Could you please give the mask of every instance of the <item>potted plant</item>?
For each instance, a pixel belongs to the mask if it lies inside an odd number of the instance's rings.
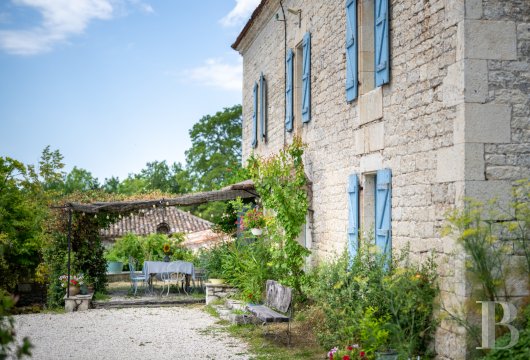
[[[65,288],[68,287],[69,289],[69,295],[72,296],[78,295],[80,292],[80,287],[85,284],[84,283],[83,278],[83,274],[73,275],[70,276],[70,280],[68,283],[68,275],[64,274],[59,277],[59,279],[61,283],[61,287]]]
[[[201,252],[199,260],[201,265],[205,270],[206,274],[208,278],[208,282],[212,284],[220,284],[224,283],[222,266],[223,262],[223,256],[227,248],[227,244],[221,244],[209,249]]]
[[[122,272],[123,267],[123,263],[117,253],[112,249],[105,254],[105,258],[107,261],[107,273],[112,274],[118,274]]]
[[[349,360],[362,359],[366,359],[366,353],[362,350],[358,344],[354,344],[348,346],[342,350],[337,347],[335,347],[329,351],[327,355],[329,360]]]
[[[244,228],[250,228],[253,235],[257,236],[261,235],[266,224],[266,221],[262,211],[256,208],[254,208],[246,212],[244,216],[243,221]]]

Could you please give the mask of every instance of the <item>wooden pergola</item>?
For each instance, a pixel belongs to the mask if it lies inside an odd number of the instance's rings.
[[[68,247],[68,284],[70,283],[71,267],[71,248],[72,216],[73,212],[90,214],[107,213],[113,213],[118,214],[164,206],[182,206],[197,205],[217,201],[226,201],[238,198],[246,199],[259,197],[255,189],[254,183],[250,180],[249,180],[227,186],[219,190],[208,191],[181,195],[174,198],[166,198],[150,200],[119,201],[111,202],[77,203],[67,203],[63,208],[68,210],[68,233],[67,237]],[[67,286],[67,298],[71,297]]]

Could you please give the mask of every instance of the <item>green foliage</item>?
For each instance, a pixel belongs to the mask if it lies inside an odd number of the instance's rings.
[[[360,333],[360,340],[367,357],[370,358],[375,357],[375,352],[387,350],[389,345],[390,332],[389,331],[390,316],[387,314],[380,315],[377,307],[372,307],[370,306],[365,309],[364,315],[359,323]]]
[[[271,263],[270,243],[265,239],[261,239],[248,243],[237,241],[227,244],[228,250],[222,254],[222,273],[227,282],[238,288],[241,292],[241,296],[245,301],[254,302],[259,302],[264,296],[266,280],[277,278]]]
[[[105,257],[108,261],[119,261],[127,264],[129,260],[129,255],[138,260],[139,265],[146,261],[161,261],[166,255],[163,250],[164,244],[169,244],[170,248],[170,260],[180,260],[194,262],[194,257],[190,250],[180,246],[184,239],[184,235],[180,233],[173,234],[170,236],[163,234],[153,234],[146,236],[138,236],[130,233],[117,239],[114,245],[106,252]]]
[[[16,284],[21,278],[32,278],[41,258],[41,251],[44,241],[43,225],[49,214],[48,203],[54,194],[45,188],[61,177],[58,169],[62,167],[60,160],[62,158],[58,152],[51,152],[48,146],[43,152],[40,171],[36,172],[33,166],[26,166],[20,162],[8,157],[0,157],[0,288],[13,292]]]
[[[13,298],[0,289],[0,360],[17,358],[18,359],[22,358],[25,356],[31,356],[31,352],[30,350],[32,346],[28,338],[26,337],[22,340],[22,344],[18,344],[16,340],[15,324],[14,320],[10,315],[10,311],[14,306],[15,302]]]
[[[269,236],[273,242],[271,245],[273,266],[281,282],[296,289],[300,294],[301,286],[304,280],[304,269],[305,257],[311,253],[297,242],[297,238],[300,233],[305,222],[308,209],[308,199],[306,189],[307,182],[302,159],[304,145],[302,143],[300,138],[295,138],[293,143],[273,157],[265,159],[252,156],[248,163],[249,172],[260,196],[264,208],[273,212],[274,216],[267,226]]]
[[[445,230],[446,234],[454,234],[468,256],[466,264],[469,277],[472,281],[472,294],[474,298],[482,299],[486,298],[491,301],[498,301],[509,300],[508,289],[505,285],[508,276],[530,279],[530,182],[527,178],[516,182],[512,194],[512,198],[508,208],[502,208],[498,202],[494,199],[485,204],[471,199],[466,200],[464,208],[455,210],[447,215],[448,224]],[[449,309],[444,309],[452,319],[468,330],[471,350],[480,344],[480,333],[475,325],[466,318],[451,313]],[[510,350],[503,350],[501,355],[497,352],[490,353],[491,358],[510,354],[510,358],[526,358],[528,354],[524,338],[529,334],[523,330],[522,338],[517,345]],[[524,265],[512,261],[514,252],[525,257]],[[478,307],[474,304],[463,309],[471,314],[479,312]],[[507,344],[509,339],[505,338],[498,340]],[[527,290],[530,285],[527,280]],[[520,342],[524,347],[518,346]]]
[[[77,191],[82,191],[97,190],[100,186],[97,178],[94,178],[90,172],[84,169],[78,168],[74,166],[70,173],[65,176],[63,188],[63,192],[66,194],[70,194]]]
[[[192,128],[189,133],[191,138],[192,146],[186,153],[187,168],[195,191],[216,189],[232,182],[238,173],[238,169],[241,168],[241,137],[242,129],[241,125],[242,117],[242,110],[241,105],[236,105],[218,112],[214,116],[207,115],[201,118]]]
[[[206,277],[211,278],[223,278],[223,260],[224,254],[228,252],[229,248],[227,243],[222,243],[208,249],[200,249],[198,256],[199,267],[204,268]]]
[[[351,262],[347,253],[330,263],[320,265],[310,276],[311,280],[305,288],[316,307],[322,310],[324,320],[318,325],[316,330],[319,341],[324,348],[341,347],[358,342],[371,358],[374,351],[390,348],[398,350],[402,359],[415,355],[428,356],[427,347],[436,327],[436,321],[432,318],[438,289],[435,282],[436,274],[434,263],[430,260],[421,265],[410,264],[408,248],[394,256],[389,270],[385,270],[385,258],[375,247],[363,242],[356,257]]]

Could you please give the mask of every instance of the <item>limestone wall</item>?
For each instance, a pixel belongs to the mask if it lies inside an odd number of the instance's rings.
[[[295,48],[306,31],[311,31],[311,121],[304,125],[296,118],[293,133],[284,132],[284,23],[275,19],[275,14],[283,17],[278,1],[270,0],[238,47],[243,56],[244,73],[243,96],[243,156],[245,160],[253,151],[263,155],[275,153],[297,133],[308,146],[305,155],[306,172],[313,184],[312,218],[311,229],[313,255],[316,260],[328,258],[343,250],[347,242],[348,209],[346,188],[349,174],[369,172],[384,168],[392,169],[392,239],[394,249],[410,243],[412,251],[420,258],[434,250],[440,260],[442,299],[447,306],[462,304],[469,295],[461,256],[455,256],[454,240],[440,235],[446,211],[461,203],[465,195],[479,197],[494,194],[505,200],[512,180],[529,175],[529,50],[529,1],[434,0],[430,1],[392,0],[390,14],[391,73],[390,83],[363,94],[350,104],[345,101],[345,4],[344,0],[283,1],[287,19],[287,48]],[[268,84],[268,136],[265,142],[259,138],[257,149],[251,148],[252,106],[252,89],[262,71]],[[445,321],[437,333],[436,348],[441,358],[460,359],[466,357],[462,330]],[[298,25],[298,16],[287,12],[287,8],[301,9],[302,22]]]

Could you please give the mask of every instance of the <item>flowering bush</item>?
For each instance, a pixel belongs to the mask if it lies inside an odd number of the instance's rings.
[[[265,227],[266,223],[265,218],[262,211],[257,210],[259,209],[254,208],[246,212],[243,218],[242,224],[244,228],[261,228]]]
[[[84,280],[84,278],[83,274],[80,274],[76,275],[71,275],[70,278],[70,285],[78,287],[84,284],[83,278]],[[65,288],[67,286],[68,282],[68,276],[64,274],[59,277],[59,278],[61,285],[61,287]]]
[[[328,358],[331,360],[347,360],[362,359],[366,359],[366,355],[364,351],[362,351],[358,344],[348,345],[344,350],[339,350],[338,347],[335,347],[328,352]]]

